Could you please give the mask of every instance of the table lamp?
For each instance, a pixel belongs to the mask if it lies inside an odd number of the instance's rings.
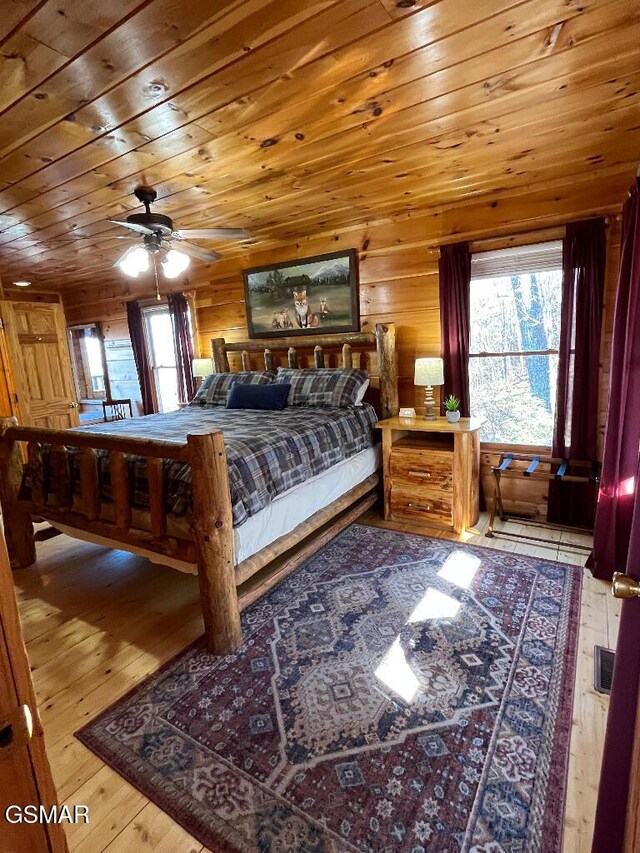
[[[192,361],[192,375],[199,381],[195,384],[199,387],[205,377],[210,376],[213,372],[213,363],[211,358],[194,358]]]
[[[440,358],[418,358],[415,362],[415,373],[414,384],[418,386],[425,386],[425,419],[436,419],[436,415],[434,411],[435,403],[433,393],[433,385],[444,385],[443,360]]]

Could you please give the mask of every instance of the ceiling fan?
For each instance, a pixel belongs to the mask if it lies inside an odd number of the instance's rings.
[[[153,259],[155,270],[156,254],[159,258],[164,274],[167,278],[175,278],[187,268],[192,257],[209,262],[215,261],[222,257],[219,253],[198,246],[189,242],[184,238],[205,239],[246,239],[250,236],[244,229],[222,228],[207,228],[175,230],[172,219],[165,215],[151,212],[150,207],[157,197],[157,193],[153,188],[142,185],[134,190],[135,197],[145,206],[145,212],[130,215],[125,220],[109,219],[108,221],[132,230],[142,236],[143,243],[138,242],[126,250],[114,265],[119,267],[125,274],[135,277],[149,268],[149,258]],[[132,239],[122,237],[118,239]]]

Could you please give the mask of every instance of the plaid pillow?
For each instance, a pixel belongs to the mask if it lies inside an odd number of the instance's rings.
[[[367,372],[359,369],[338,369],[322,368],[300,369],[284,368],[278,367],[275,383],[286,383],[291,385],[288,401],[288,406],[344,407],[356,405],[358,400],[358,392],[369,379]]]
[[[272,383],[276,377],[275,373],[268,371],[247,371],[243,372],[226,372],[212,374],[206,378],[196,394],[190,405],[226,406],[227,396],[234,382],[238,384],[263,385]]]

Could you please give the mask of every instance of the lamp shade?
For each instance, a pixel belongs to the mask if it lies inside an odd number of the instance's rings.
[[[213,373],[213,364],[211,358],[197,358],[192,360],[192,375],[195,377],[207,377]]]
[[[420,386],[434,386],[444,384],[443,361],[441,358],[418,358],[415,362],[415,373],[414,384]]]

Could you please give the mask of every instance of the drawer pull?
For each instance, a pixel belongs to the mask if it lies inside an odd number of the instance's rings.
[[[431,505],[424,505],[411,502],[409,502],[408,505],[409,507],[428,511],[431,511],[432,508]]]
[[[431,478],[431,472],[424,472],[412,470],[408,471],[409,476],[412,476],[424,478]]]

